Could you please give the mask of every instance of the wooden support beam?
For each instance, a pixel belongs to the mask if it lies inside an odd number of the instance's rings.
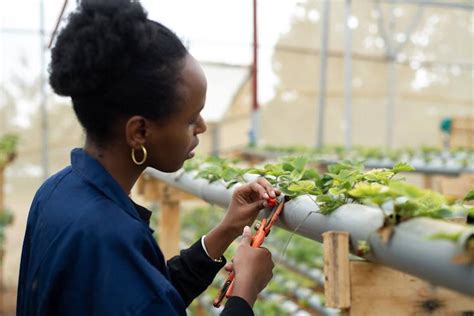
[[[206,316],[209,314],[206,311],[206,310],[200,301],[198,300],[195,306],[195,315],[198,316]]]
[[[423,174],[423,188],[426,189],[432,189],[433,187],[433,176],[429,174]]]
[[[149,178],[151,179],[145,179],[144,181],[143,190],[143,194],[146,200],[151,200],[153,201],[160,200],[163,198],[162,196],[164,184],[160,181],[153,179]]]
[[[149,201],[158,201],[163,199],[164,188],[169,186],[166,183],[158,179],[152,178],[146,175],[142,175],[139,179],[137,185],[137,192],[139,195],[143,195],[144,198]],[[175,199],[180,200],[198,200],[197,197],[189,193],[173,188],[173,194]]]
[[[159,226],[158,230],[159,232],[159,240],[160,246],[166,260],[178,254],[179,252],[180,230],[180,202],[177,196],[177,190],[169,186],[166,185],[162,187],[161,198],[161,204]]]
[[[349,260],[349,233],[331,231],[323,234],[325,285],[326,306],[341,309],[341,315],[352,316],[407,315],[405,316],[426,315],[452,316],[459,315],[474,315],[474,299],[470,297],[445,288],[435,286],[425,281],[405,273],[400,272],[378,264],[360,260]]]
[[[325,285],[326,306],[341,309],[348,309],[351,305],[349,257],[349,234],[346,232],[339,232],[331,231],[323,234],[324,263]]]
[[[180,229],[180,211],[181,201],[186,200],[196,200],[198,198],[188,193],[175,188],[169,185],[164,182],[145,174],[143,174],[139,179],[137,185],[137,193],[142,196],[146,201],[160,202],[161,206],[160,211],[158,228],[158,232],[160,247],[166,260],[179,253]]]
[[[435,286],[425,281],[410,275],[374,263],[363,261],[351,261],[350,268],[351,305],[350,310],[350,316],[402,315],[410,316],[421,315],[460,315],[474,315],[474,299],[472,298],[447,289]]]

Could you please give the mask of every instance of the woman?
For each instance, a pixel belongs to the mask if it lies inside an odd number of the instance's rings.
[[[246,227],[232,266],[236,276],[233,296],[227,302],[222,315],[252,315],[252,307],[258,293],[265,287],[272,275],[273,264],[268,250],[250,248],[250,225],[268,197],[278,194],[263,178],[236,189],[224,219],[203,238],[166,263],[149,227],[150,211],[134,203],[127,195],[146,166],[166,172],[178,171],[186,159],[193,157],[199,134],[205,132],[206,126],[200,114],[205,102],[206,81],[202,70],[174,33],[161,24],[149,20],[139,2],[127,0],[82,0],[77,11],[70,15],[67,25],[61,32],[53,49],[49,83],[57,94],[71,97],[74,110],[87,135],[84,149],[74,149],[71,154],[71,165],[49,178],[38,191],[31,205],[23,247],[18,294],[17,315],[185,315],[185,310],[192,300],[205,290],[226,261],[222,256],[229,245]]]

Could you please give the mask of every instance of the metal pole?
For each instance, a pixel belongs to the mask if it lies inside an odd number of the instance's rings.
[[[48,128],[47,103],[46,83],[45,74],[46,65],[45,50],[46,49],[45,42],[44,13],[44,0],[41,0],[40,3],[40,87],[41,99],[40,103],[41,123],[42,147],[42,164],[43,178],[44,180],[48,177],[49,173],[48,148]]]
[[[386,148],[392,148],[393,144],[393,133],[395,122],[395,94],[396,74],[395,61],[397,54],[394,48],[394,44],[389,46],[388,59],[389,57],[388,74],[387,109],[386,113],[387,117],[386,120],[387,124],[386,137]],[[395,18],[392,10],[390,15],[389,22],[389,34],[392,35],[395,30]],[[390,41],[393,36],[388,36],[386,41]]]
[[[395,108],[396,74],[396,66],[395,61],[393,56],[389,59],[388,80],[388,92],[387,113],[386,111],[387,116],[386,120],[387,124],[386,137],[386,144],[387,148],[392,148],[393,144],[393,133],[395,122]]]
[[[211,135],[212,139],[211,150],[211,155],[214,156],[218,157],[220,153],[220,122],[217,122],[213,124],[208,127],[211,127]]]
[[[324,0],[323,3],[323,17],[321,31],[321,43],[320,66],[320,75],[319,100],[318,123],[317,136],[316,134],[317,140],[316,147],[321,149],[324,144],[324,127],[325,105],[326,98],[327,68],[327,54],[328,46],[330,10],[330,0]]]
[[[345,117],[344,121],[345,137],[345,147],[349,150],[352,146],[352,80],[352,61],[351,57],[352,39],[352,31],[348,23],[351,16],[351,0],[345,0],[345,31],[344,36],[345,40],[344,61],[344,111]]]
[[[435,6],[448,8],[449,9],[455,9],[474,10],[474,4],[472,4],[472,1],[466,1],[465,3],[461,2],[447,1],[425,0],[377,0],[385,3],[392,4],[402,4],[421,5],[430,6],[435,7]]]
[[[249,143],[251,146],[255,146],[258,144],[259,136],[259,127],[260,119],[259,115],[258,92],[258,88],[257,84],[258,82],[257,78],[258,62],[258,50],[257,15],[257,0],[253,0],[253,54],[252,77],[252,106],[251,125],[251,129],[249,135]]]
[[[384,41],[386,48],[386,54],[389,65],[388,64],[387,77],[387,94],[386,117],[386,139],[385,144],[387,148],[391,148],[393,145],[393,134],[395,122],[395,114],[396,82],[396,58],[408,41],[401,43],[396,47],[395,43],[392,43],[391,37],[395,29],[395,18],[392,10],[389,20],[389,24],[388,35],[385,29],[384,16],[379,0],[376,4],[376,8],[379,13],[378,25],[380,33]],[[408,26],[405,32],[408,39],[421,20],[423,12],[423,8],[419,6],[415,15]]]

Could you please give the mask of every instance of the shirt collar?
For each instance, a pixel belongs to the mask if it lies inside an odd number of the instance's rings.
[[[95,159],[86,153],[83,149],[76,148],[71,151],[71,165],[74,171],[75,171],[83,178],[117,204],[134,218],[147,222],[147,220],[141,216],[134,204],[121,187],[102,165]]]
[[[140,205],[137,204],[132,200],[133,205],[135,206],[141,219],[149,225],[150,223],[150,219],[152,215],[152,212],[144,207]]]

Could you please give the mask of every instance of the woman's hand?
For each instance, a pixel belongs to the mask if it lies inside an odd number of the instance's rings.
[[[280,194],[279,190],[274,189],[266,179],[260,177],[254,181],[243,185],[235,189],[228,209],[222,221],[207,234],[204,240],[209,256],[215,259],[220,258],[231,243],[236,238],[240,235],[244,227],[252,224],[261,209],[267,206],[267,199],[274,198]]]
[[[243,185],[237,188],[234,192],[228,209],[224,218],[221,223],[225,230],[235,238],[239,236],[245,226],[251,225],[256,218],[260,210],[268,206],[267,199],[274,198],[280,194],[279,190],[274,189],[268,181],[260,176],[257,180]]]
[[[232,295],[238,296],[244,299],[252,306],[256,300],[257,296],[266,286],[273,276],[272,270],[274,266],[271,254],[266,248],[252,248],[250,245],[252,239],[250,229],[247,225],[243,232],[241,241],[233,260],[232,266],[226,266],[226,270],[233,268],[235,275],[233,292]]]

